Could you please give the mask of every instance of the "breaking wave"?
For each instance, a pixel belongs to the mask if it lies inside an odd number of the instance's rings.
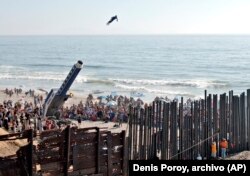
[[[205,88],[223,88],[228,86],[230,85],[226,82],[219,81],[215,80],[142,80],[124,79],[111,79],[115,82],[123,84],[134,85],[145,85],[162,86],[181,87],[188,87]]]

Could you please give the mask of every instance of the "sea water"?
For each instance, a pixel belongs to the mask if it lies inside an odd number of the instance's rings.
[[[197,99],[204,96],[204,89],[213,94],[227,92],[232,89],[236,95],[250,88],[250,36],[183,35],[136,35],[104,36],[101,35],[97,36],[0,36],[0,89],[19,87],[25,90],[42,88],[48,91],[52,88],[59,88],[65,78],[73,65],[79,60],[83,60],[83,68],[70,89],[71,93],[86,95],[90,93],[96,93],[96,96],[107,95],[114,93],[128,96],[132,95],[136,97],[143,94],[142,99],[150,101],[157,96],[173,98],[183,96]]]

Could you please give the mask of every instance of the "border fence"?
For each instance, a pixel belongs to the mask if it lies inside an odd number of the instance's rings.
[[[150,105],[146,105],[143,107],[130,107],[130,114],[128,134],[128,142],[129,160],[147,160],[152,159],[175,160],[192,160],[196,159],[199,153],[204,159],[210,159],[211,153],[211,145],[214,140],[217,146],[217,156],[220,157],[220,151],[219,142],[222,138],[226,138],[228,141],[228,154],[231,154],[245,150],[249,150],[250,140],[250,88],[245,96],[245,92],[241,93],[240,96],[233,94],[233,91],[229,91],[229,96],[225,93],[218,96],[217,94],[213,95],[211,94],[207,95],[206,89],[204,99],[197,100],[184,103],[182,97],[179,103],[178,101],[170,101],[168,102],[163,99],[154,100]]]

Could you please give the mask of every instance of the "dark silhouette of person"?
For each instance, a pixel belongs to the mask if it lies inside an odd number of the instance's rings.
[[[115,20],[119,21],[118,20],[118,18],[116,14],[115,16],[111,17],[111,19],[107,22],[107,26],[108,25],[114,21]]]

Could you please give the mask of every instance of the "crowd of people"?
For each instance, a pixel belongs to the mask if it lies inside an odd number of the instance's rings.
[[[136,98],[119,95],[115,95],[101,96],[94,98],[92,94],[89,94],[85,102],[80,101],[78,104],[74,104],[70,106],[65,106],[59,107],[58,112],[55,113],[55,117],[43,117],[43,108],[44,98],[42,94],[35,94],[35,91],[31,89],[23,93],[26,96],[23,96],[21,88],[8,89],[6,88],[4,92],[10,97],[2,103],[0,101],[0,127],[4,127],[8,130],[15,132],[20,132],[24,130],[32,128],[41,132],[41,131],[49,129],[62,128],[66,122],[62,121],[74,122],[72,124],[77,125],[74,121],[78,121],[78,126],[85,120],[109,122],[116,122],[115,127],[120,127],[123,123],[128,121],[129,111],[129,106],[131,105],[135,107],[144,107],[145,103],[138,97]],[[14,93],[22,98],[16,102],[11,101],[11,97]],[[161,99],[165,101],[171,101],[166,97],[156,97],[155,100]],[[27,96],[32,97],[34,101],[28,102],[26,98]],[[188,105],[189,99],[186,104]],[[188,106],[187,107],[187,113],[188,111]]]
[[[116,95],[102,96],[95,99],[92,94],[89,94],[85,102],[80,101],[78,104],[74,104],[70,106],[63,106],[59,108],[54,117],[43,117],[43,107],[44,99],[42,95],[36,95],[34,91],[32,90],[25,92],[25,96],[21,95],[22,91],[21,89],[14,89],[14,90],[10,89],[6,89],[5,92],[10,98],[8,98],[1,103],[0,104],[0,126],[11,132],[21,132],[24,130],[31,128],[40,132],[44,130],[62,128],[66,125],[65,121],[70,123],[74,125],[80,125],[83,120],[97,121],[99,120],[106,123],[111,122],[116,122],[115,127],[119,127],[128,120],[129,105],[131,104],[134,106],[142,106],[145,104],[143,102],[139,97],[136,101],[133,97],[120,96]],[[15,102],[11,100],[10,92],[14,93],[18,96],[20,96],[19,100]],[[34,101],[28,102],[26,96],[32,97]]]

